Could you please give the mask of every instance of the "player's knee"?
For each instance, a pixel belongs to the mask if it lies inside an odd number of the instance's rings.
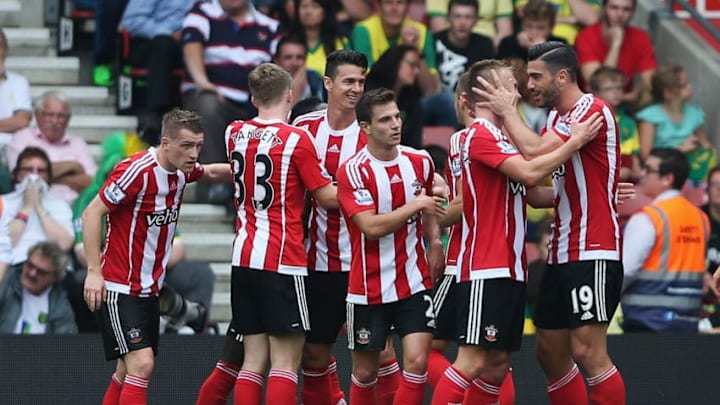
[[[377,379],[377,370],[372,368],[366,367],[353,367],[352,375],[354,376],[356,380],[363,384],[367,384],[371,383]]]
[[[583,343],[577,342],[573,342],[571,350],[573,359],[582,367],[580,368],[586,369],[599,361],[603,356],[602,351],[590,344]]]
[[[406,355],[404,355],[403,364],[403,369],[408,372],[416,374],[423,374],[427,369],[428,353],[423,351],[419,351],[416,353],[409,353]]]
[[[323,345],[313,344],[306,343],[303,348],[302,366],[306,368],[323,368],[329,365],[331,354],[332,354],[331,349],[327,350]]]
[[[505,377],[510,368],[510,354],[506,352],[494,352],[488,356],[486,366],[483,370],[482,374],[487,378],[494,382],[501,383]]]
[[[151,350],[150,352],[146,352],[138,353],[133,356],[127,356],[126,361],[127,373],[138,376],[144,378],[148,378],[151,376],[154,366],[154,356]]]

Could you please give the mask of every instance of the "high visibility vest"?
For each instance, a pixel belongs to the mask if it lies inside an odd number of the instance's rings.
[[[709,238],[710,225],[707,215],[685,198],[681,196],[676,196],[645,207],[643,211],[651,220],[655,228],[656,240],[635,281],[623,294],[622,303],[625,320],[630,320],[648,327],[657,332],[676,331],[697,332],[701,302],[707,243]]]

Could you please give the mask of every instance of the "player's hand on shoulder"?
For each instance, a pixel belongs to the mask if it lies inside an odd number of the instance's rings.
[[[583,121],[579,121],[575,112],[573,111],[570,116],[570,120],[571,140],[578,143],[579,146],[582,146],[593,140],[596,137],[603,125],[603,116],[596,111]]]

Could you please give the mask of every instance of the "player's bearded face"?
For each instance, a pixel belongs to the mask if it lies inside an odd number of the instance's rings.
[[[528,62],[528,80],[527,87],[537,107],[545,107],[554,105],[559,95],[560,91],[557,82],[557,75],[550,72],[542,61],[537,60]]]

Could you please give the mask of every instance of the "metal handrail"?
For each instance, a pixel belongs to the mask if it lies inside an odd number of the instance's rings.
[[[666,0],[667,7],[666,9],[670,15],[674,15],[674,5],[679,4],[683,9],[689,13],[691,17],[699,23],[716,41],[720,41],[720,31],[703,16],[686,0]]]

